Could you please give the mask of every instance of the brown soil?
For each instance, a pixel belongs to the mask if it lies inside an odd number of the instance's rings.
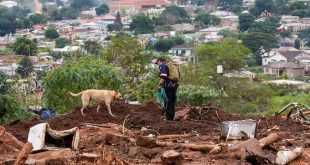
[[[107,109],[105,107],[101,109],[99,113],[96,112],[96,107],[90,107],[86,110],[84,112],[86,116],[82,116],[78,107],[72,113],[58,116],[46,121],[40,121],[36,119],[28,121],[17,121],[4,125],[7,131],[23,142],[27,141],[28,132],[30,127],[42,122],[48,122],[53,129],[58,130],[63,130],[78,126],[81,126],[82,123],[92,123],[97,124],[110,123],[123,124],[125,117],[129,115],[124,127],[136,131],[144,127],[155,130],[162,135],[167,134],[179,134],[196,132],[201,136],[197,139],[182,139],[198,142],[209,142],[218,143],[221,141],[219,137],[221,121],[228,121],[248,119],[254,119],[258,121],[258,125],[257,138],[259,139],[266,136],[272,132],[277,132],[283,137],[290,139],[295,139],[301,136],[302,133],[309,132],[309,128],[293,121],[287,120],[280,116],[267,118],[262,116],[256,116],[234,115],[226,113],[222,110],[218,110],[210,108],[201,110],[203,112],[199,114],[194,111],[189,115],[189,119],[182,121],[164,121],[164,112],[154,103],[149,103],[145,105],[138,106],[121,103],[115,103],[112,107],[112,112],[116,117],[114,118],[107,113]],[[81,130],[81,142],[80,149],[86,149],[97,146],[104,141],[104,128],[90,128]],[[200,153],[203,155],[197,159],[189,161],[192,164],[205,162],[209,162],[206,164],[249,164],[246,162],[238,160],[229,157],[229,153],[223,153],[219,155],[212,155],[204,153]],[[161,148],[154,148],[154,151],[143,148],[141,152],[140,157],[132,160],[136,164],[143,164],[138,162],[152,162],[156,165],[156,160],[164,150]],[[116,151],[124,150],[124,148],[119,148],[115,147],[110,148]],[[180,107],[176,109],[181,111],[184,107]],[[126,154],[122,154],[125,160],[127,158]],[[269,129],[275,126],[279,129]],[[181,151],[186,155],[188,151]],[[200,152],[194,152],[194,156],[198,154]]]
[[[96,112],[96,107],[90,107],[86,110],[84,112],[86,116],[82,116],[78,107],[72,113],[58,116],[46,121],[40,121],[36,119],[28,121],[17,121],[4,125],[7,131],[23,142],[26,142],[29,130],[29,128],[39,123],[48,122],[53,130],[62,130],[69,129],[73,127],[79,126],[83,123],[94,123],[98,124],[107,123],[113,123],[122,124],[127,115],[129,115],[124,127],[135,130],[145,127],[153,129],[157,131],[161,134],[175,134],[190,133],[195,131],[202,135],[219,134],[219,125],[221,121],[229,121],[247,119],[255,119],[259,121],[258,128],[258,138],[263,137],[267,134],[266,129],[270,128],[278,124],[282,131],[290,131],[290,135],[301,131],[305,131],[301,124],[283,119],[281,116],[268,118],[259,116],[245,116],[228,114],[221,110],[210,109],[205,112],[201,120],[193,119],[182,121],[164,121],[164,111],[158,107],[157,104],[151,102],[144,105],[139,105],[139,106],[120,103],[115,103],[112,107],[112,113],[116,116],[115,118],[109,115],[105,107],[101,109],[99,113]],[[179,110],[183,108],[178,108]],[[218,114],[217,118],[216,112]]]

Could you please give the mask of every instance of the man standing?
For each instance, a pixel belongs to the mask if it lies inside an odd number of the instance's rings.
[[[159,57],[156,62],[156,63],[159,67],[160,75],[159,74],[160,79],[159,82],[159,86],[164,88],[166,95],[168,99],[167,103],[165,107],[165,112],[167,121],[168,120],[173,120],[173,119],[175,115],[175,106],[177,97],[176,94],[178,86],[178,81],[173,81],[169,79],[169,68],[164,58],[163,57]]]

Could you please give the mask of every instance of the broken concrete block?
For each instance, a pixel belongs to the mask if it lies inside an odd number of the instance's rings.
[[[136,143],[138,146],[145,147],[155,147],[156,145],[156,139],[142,136],[137,135],[139,136],[136,136]]]
[[[279,165],[284,165],[289,163],[298,157],[301,156],[304,150],[302,147],[298,147],[293,150],[289,151],[278,151],[277,154],[276,159],[276,163]]]
[[[128,154],[129,157],[133,157],[137,156],[138,153],[141,152],[141,148],[139,147],[129,147]]]
[[[129,141],[129,137],[121,134],[116,133],[112,133],[110,132],[106,134],[105,139],[105,143],[111,145],[123,145],[124,143],[128,143]]]
[[[164,152],[161,157],[162,163],[164,165],[181,165],[182,163],[183,158],[181,154],[178,152],[174,150],[168,150]]]

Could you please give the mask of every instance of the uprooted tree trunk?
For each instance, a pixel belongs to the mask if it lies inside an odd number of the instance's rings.
[[[209,144],[197,144],[185,143],[181,143],[177,144],[179,143],[167,142],[162,142],[156,141],[156,145],[160,147],[165,147],[176,146],[180,146],[181,148],[188,149],[195,151],[202,151],[204,152],[214,150],[211,152],[215,153],[219,153],[221,151],[221,146],[217,145]],[[218,151],[219,149],[220,151]]]
[[[234,145],[228,148],[229,151],[234,153],[235,156],[242,159],[253,159],[250,157],[253,157],[263,161],[267,161],[273,163],[275,162],[275,158],[274,155],[268,155],[263,151],[263,147],[265,147],[279,140],[281,140],[280,139],[279,135],[273,133],[268,136],[259,140],[252,138]]]
[[[24,165],[27,159],[33,148],[32,144],[30,143],[26,143],[23,147],[16,159],[14,163],[14,165]]]

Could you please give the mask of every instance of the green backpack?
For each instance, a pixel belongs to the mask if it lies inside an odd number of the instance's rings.
[[[175,82],[178,82],[180,78],[180,74],[176,64],[175,64],[171,62],[169,64],[168,62],[169,74],[168,79]]]

